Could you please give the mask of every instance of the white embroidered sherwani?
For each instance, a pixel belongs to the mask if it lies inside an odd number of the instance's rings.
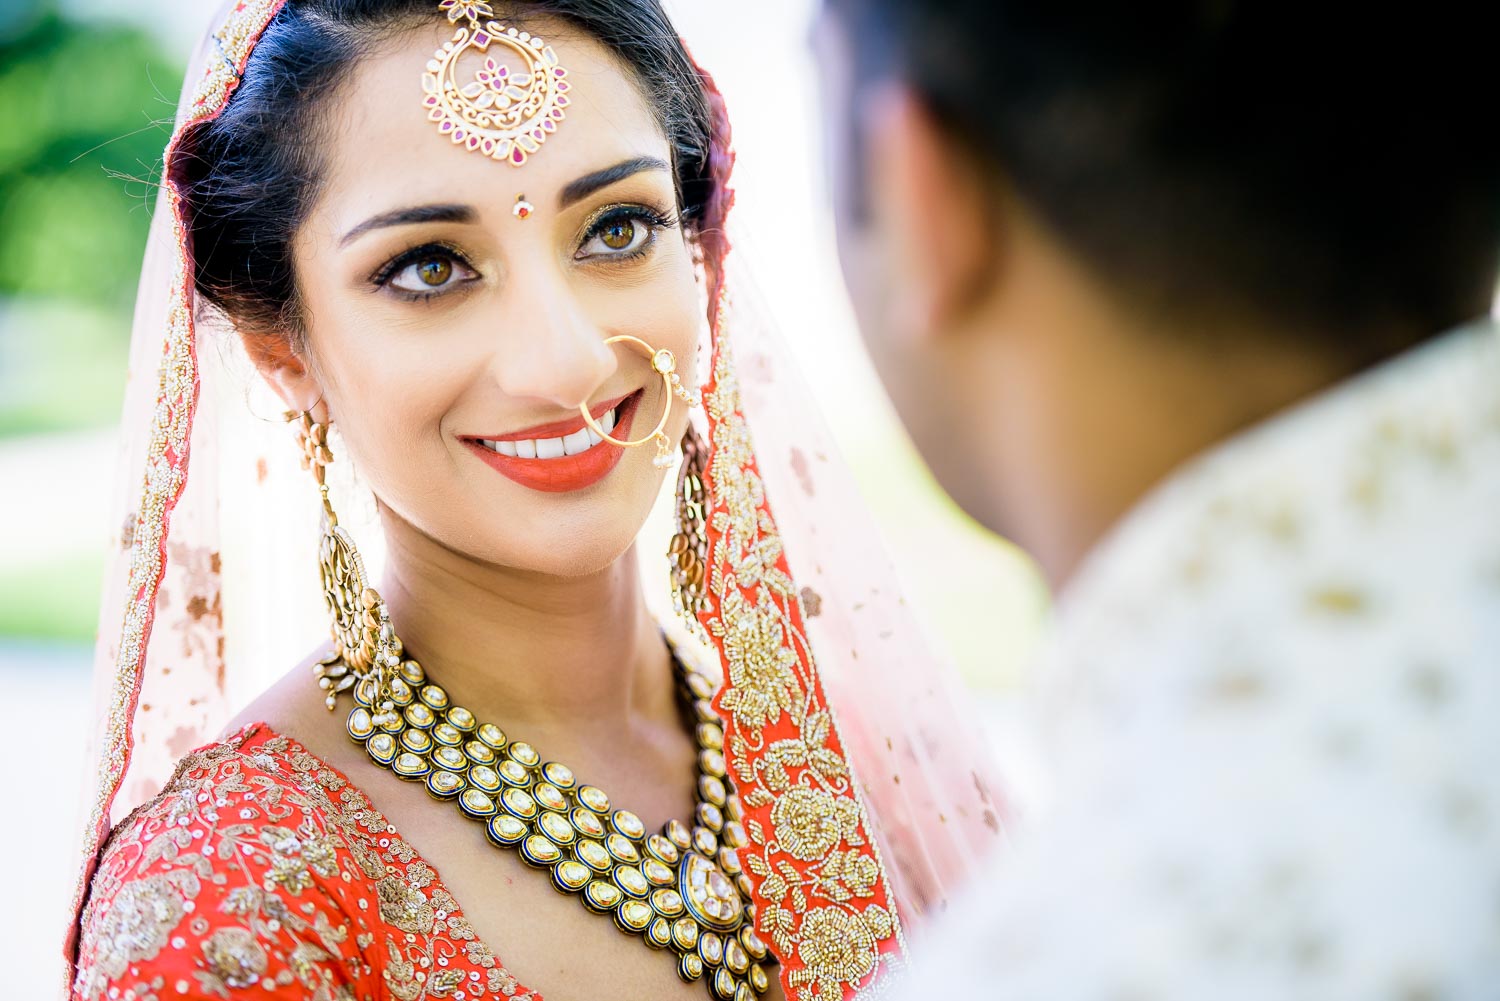
[[[1039,710],[1050,791],[1030,812],[994,873],[925,943],[910,998],[1120,999],[1206,1001],[1437,1001],[1500,998],[1500,334],[1487,322],[1443,336],[1223,444],[1176,474],[1135,509],[1091,555],[1060,604],[1054,633],[1039,665]]]

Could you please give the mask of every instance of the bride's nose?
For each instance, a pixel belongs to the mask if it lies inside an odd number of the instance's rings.
[[[494,364],[497,382],[506,395],[545,400],[570,411],[589,401],[619,366],[615,355],[604,342],[605,334],[561,284],[548,291],[519,296],[502,320],[506,327],[498,338]]]

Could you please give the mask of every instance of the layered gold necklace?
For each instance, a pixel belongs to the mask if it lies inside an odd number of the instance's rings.
[[[332,461],[327,428],[302,411],[287,417],[300,420],[304,465],[313,471],[322,499],[324,522],[318,562],[336,650],[313,668],[331,711],[346,694],[353,699],[345,729],[373,761],[405,780],[422,783],[434,798],[454,802],[462,815],[483,824],[487,839],[500,849],[515,850],[527,865],[548,872],[557,891],[578,897],[589,911],[610,916],[621,930],[676,956],[678,974],[687,983],[702,980],[719,1001],[754,1001],[770,987],[766,966],[776,962],[755,932],[751,885],[736,851],[747,843],[741,804],[726,773],[723,726],[711,703],[717,683],[673,654],[679,697],[694,723],[697,746],[696,807],[690,824],[674,818],[653,834],[635,813],[614,807],[605,791],[581,782],[566,764],[545,760],[535,748],[452,703],[446,689],[429,681],[420,663],[406,656],[383,599],[370,584],[354,541],[339,523],[330,499],[325,467]]]
[[[345,693],[354,699],[345,728],[375,762],[405,780],[422,782],[433,797],[454,802],[462,815],[483,824],[488,841],[551,875],[552,885],[656,948],[673,952],[683,981],[706,980],[712,996],[725,1001],[753,1001],[770,986],[765,964],[776,962],[754,931],[752,888],[736,853],[747,841],[740,802],[726,776],[723,729],[710,702],[716,683],[673,656],[681,697],[694,718],[699,762],[692,824],[674,819],[652,834],[636,814],[613,806],[601,788],[579,782],[573,771],[459,706],[404,652],[379,593],[370,587],[356,548],[333,510],[323,469],[332,461],[326,427],[305,411],[287,416],[301,421],[304,465],[313,470],[322,495],[325,520],[319,563],[337,651],[315,667],[330,710]],[[457,28],[422,74],[423,107],[453,143],[519,167],[565,119],[570,83],[552,48],[529,33],[494,21],[492,6],[482,0],[441,0],[439,8]],[[665,409],[654,433],[636,442],[618,441],[596,426],[587,408],[580,407],[582,419],[614,446],[630,448],[656,441],[658,466],[671,466],[666,428],[674,395],[693,405],[670,354],[633,337],[615,337],[645,350],[663,381]],[[689,621],[694,618],[694,573],[701,575],[702,545],[681,534],[673,541],[673,594]],[[458,62],[467,55],[487,57],[472,83],[460,83]],[[694,503],[679,489],[679,519]],[[699,453],[685,443],[688,460]],[[688,476],[698,493],[702,482]]]
[[[726,775],[722,726],[710,701],[717,687],[711,677],[686,666],[673,652],[680,696],[695,720],[698,766],[696,805],[691,825],[675,818],[652,834],[634,812],[614,808],[604,790],[581,782],[566,764],[544,760],[537,749],[452,703],[445,689],[429,681],[418,662],[407,658],[382,682],[382,673],[358,671],[334,653],[314,667],[331,707],[343,693],[353,697],[345,728],[375,762],[406,781],[422,782],[434,798],[454,802],[462,815],[483,824],[487,839],[498,848],[515,850],[527,865],[548,872],[557,891],[578,897],[590,912],[611,916],[618,928],[676,956],[678,974],[686,982],[705,980],[712,996],[725,1001],[753,1001],[768,989],[773,958],[755,932],[750,882],[736,853],[746,842],[740,801]]]

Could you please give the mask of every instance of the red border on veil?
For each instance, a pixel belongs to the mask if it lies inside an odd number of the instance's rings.
[[[171,518],[187,484],[191,437],[201,387],[195,331],[192,254],[171,167],[189,128],[219,116],[237,85],[256,42],[286,0],[239,0],[211,42],[218,46],[201,80],[186,83],[197,88],[189,111],[175,129],[163,156],[163,205],[170,210],[177,251],[175,287],[163,337],[157,399],[132,547],[127,608],[116,658],[110,709],[99,765],[100,782],[81,846],[82,862],[74,896],[71,923],[63,943],[70,992],[75,969],[80,932],[79,919],[109,831],[111,811],[129,767],[146,654],[156,615],[156,596],[166,570]],[[153,511],[153,500],[160,501],[160,510]]]
[[[115,667],[96,798],[86,827],[72,923],[65,944],[70,990],[79,942],[79,915],[110,829],[110,814],[128,769],[157,594],[166,570],[169,527],[187,482],[191,436],[201,388],[194,320],[192,250],[172,167],[188,129],[221,114],[257,41],[286,0],[239,0],[213,39],[218,46],[187,110],[166,149],[163,203],[170,211],[177,257],[175,284],[162,345],[158,390],[132,548],[128,600]],[[753,845],[744,849],[759,905],[758,930],[775,944],[789,994],[800,989],[815,998],[850,997],[879,977],[887,959],[898,960],[903,948],[900,926],[878,848],[869,830],[855,780],[846,770],[838,781],[818,788],[835,790],[841,834],[831,850],[840,869],[858,874],[858,880],[831,875],[831,856],[780,855],[771,869]],[[786,765],[798,780],[811,771],[832,775],[829,756],[844,760],[843,746],[802,630],[802,611],[793,591],[764,592],[742,575],[740,584],[713,597],[702,621],[714,637],[727,682],[714,703],[726,720],[728,764],[741,776],[758,774],[793,742],[814,755]],[[792,577],[763,493],[755,495],[758,472],[728,365],[729,352],[720,321],[728,240],[723,225],[734,198],[727,179],[734,159],[723,101],[709,74],[700,70],[715,123],[708,173],[717,181],[700,236],[708,269],[714,377],[703,393],[713,420],[709,453],[712,512],[754,510],[756,523],[778,553],[767,565],[789,583]],[[726,641],[724,629],[738,629],[733,609],[747,600],[785,625],[789,638],[770,655],[792,658],[815,715],[772,719],[767,727],[744,726],[743,698],[758,694],[742,683],[746,661],[739,640]],[[761,848],[768,830],[790,844],[797,832],[777,806],[783,798],[759,784],[760,795],[746,796],[746,821]],[[853,899],[791,908],[764,892],[777,879],[798,887],[854,886]],[[727,534],[710,526],[710,543],[716,550]],[[843,949],[851,933],[870,948]]]
[[[838,727],[806,638],[803,609],[760,476],[747,419],[741,409],[728,332],[724,330],[726,259],[731,247],[724,224],[735,197],[729,182],[735,160],[728,109],[711,75],[694,61],[708,98],[713,126],[708,171],[715,183],[699,237],[709,275],[708,311],[712,344],[712,376],[701,392],[709,418],[706,531],[710,556],[705,589],[709,607],[698,614],[725,669],[724,685],[713,701],[726,729],[725,758],[740,790],[750,841],[737,852],[753,880],[757,934],[775,945],[786,995],[822,1001],[850,998],[879,983],[904,963],[905,947],[897,906]],[[768,552],[776,554],[768,568],[762,561]]]

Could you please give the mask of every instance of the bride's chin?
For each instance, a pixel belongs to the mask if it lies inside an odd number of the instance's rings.
[[[491,521],[484,530],[470,534],[470,555],[481,562],[554,577],[570,578],[594,575],[615,564],[630,551],[645,526],[656,500],[654,485],[622,482],[619,489],[600,491],[588,499],[559,503],[558,495],[531,493],[525,504],[508,505],[509,514]]]
[[[615,565],[630,552],[636,541],[636,534],[600,532],[587,536],[541,538],[531,545],[518,547],[513,539],[497,565],[531,574],[563,579],[582,578],[596,575]]]

